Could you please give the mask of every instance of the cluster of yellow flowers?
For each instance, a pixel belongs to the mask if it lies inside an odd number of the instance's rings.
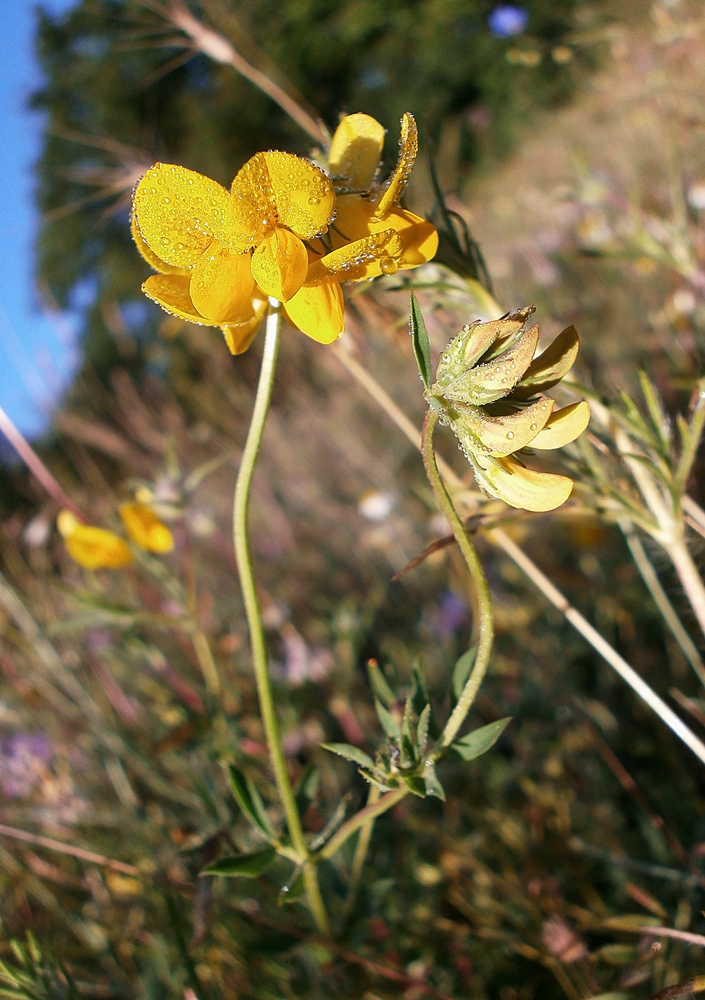
[[[439,240],[434,225],[398,206],[418,151],[418,134],[413,115],[403,115],[398,162],[389,179],[380,183],[378,173],[385,131],[376,120],[362,113],[343,118],[333,137],[329,157],[329,174],[304,158],[280,151],[258,152],[238,171],[229,191],[211,179],[181,166],[157,163],[140,180],[133,195],[132,234],[143,257],[157,272],[142,285],[144,293],[168,312],[193,323],[220,327],[233,355],[247,350],[265,315],[268,297],[282,302],[289,322],[319,343],[332,343],[344,330],[344,308],[341,281],[358,281],[416,266],[434,257]]]
[[[83,523],[69,510],[63,509],[57,519],[57,526],[65,542],[67,550],[76,563],[88,569],[111,568],[122,568],[133,563],[133,553],[127,541],[115,532]],[[119,515],[130,541],[144,550],[159,554],[169,553],[174,547],[173,536],[168,527],[162,523],[152,509],[146,504],[137,502],[122,504],[119,509]]]

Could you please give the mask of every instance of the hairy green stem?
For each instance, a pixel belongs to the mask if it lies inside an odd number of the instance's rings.
[[[477,621],[478,647],[475,663],[458,701],[446,724],[440,739],[440,747],[447,747],[453,742],[471,707],[487,670],[494,634],[493,615],[488,583],[475,549],[455,508],[439,472],[433,445],[433,433],[438,417],[434,410],[429,410],[424,421],[421,447],[426,473],[439,506],[449,522],[472,579],[475,590]]]
[[[249,544],[248,515],[251,485],[271,399],[281,328],[281,304],[270,298],[262,363],[253,412],[236,484],[233,513],[233,539],[249,631],[257,690],[270,760],[293,847],[304,866],[304,877],[308,901],[319,931],[329,935],[329,922],[318,884],[316,870],[308,861],[309,855],[288,771],[269,673],[267,652]]]

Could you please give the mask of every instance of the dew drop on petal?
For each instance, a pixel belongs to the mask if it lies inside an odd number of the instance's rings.
[[[395,274],[398,270],[398,263],[391,258],[383,258],[380,263],[380,268],[383,274],[388,275]]]
[[[515,437],[514,432],[510,431],[508,431],[506,435],[507,440],[511,440]]]

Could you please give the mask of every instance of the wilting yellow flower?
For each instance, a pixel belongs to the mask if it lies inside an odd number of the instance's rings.
[[[122,504],[119,509],[119,515],[131,540],[140,547],[148,551],[161,554],[170,552],[174,546],[173,536],[169,528],[161,522],[149,505],[138,503]]]
[[[587,427],[590,415],[588,405],[584,400],[554,412],[554,401],[542,393],[559,382],[572,366],[579,350],[579,336],[572,326],[565,329],[541,355],[534,359],[539,335],[538,325],[526,330],[526,322],[535,309],[531,305],[496,321],[472,324],[463,328],[440,356],[435,382],[425,394],[429,403],[438,413],[440,420],[451,427],[472,466],[477,482],[490,496],[501,499],[513,507],[536,511],[552,510],[567,500],[574,486],[571,478],[528,469],[514,454],[528,446],[536,450],[556,449],[575,440]]]
[[[360,280],[415,267],[432,259],[438,248],[438,234],[433,224],[398,206],[409,178],[418,152],[418,133],[414,117],[407,112],[402,118],[398,160],[395,169],[386,181],[380,182],[377,177],[386,130],[373,118],[364,114],[354,114],[343,118],[333,137],[329,160],[330,171],[337,191],[335,224],[331,227],[331,242],[341,256],[347,256],[345,280]],[[355,254],[355,248],[366,241],[379,243],[374,252],[364,257]],[[320,272],[325,273],[327,257],[319,262]]]
[[[62,510],[57,519],[57,526],[65,541],[67,550],[76,563],[88,569],[111,568],[121,568],[130,564],[133,559],[129,546],[121,537],[109,530],[83,524],[68,510]]]
[[[240,353],[248,348],[263,318],[268,295],[285,303],[287,314],[292,323],[315,340],[326,344],[336,339],[343,331],[343,300],[338,277],[309,275],[309,254],[305,242],[325,234],[336,210],[333,186],[323,171],[306,160],[287,153],[272,151],[254,155],[239,171],[229,191],[211,179],[180,166],[157,163],[143,176],[134,193],[132,224],[133,237],[144,258],[159,272],[144,283],[143,291],[167,311],[191,322],[221,327],[232,353]]]

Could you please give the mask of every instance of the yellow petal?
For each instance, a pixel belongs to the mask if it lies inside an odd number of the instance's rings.
[[[523,378],[516,388],[515,395],[520,398],[527,398],[539,392],[543,392],[560,381],[572,366],[577,356],[579,348],[579,336],[574,326],[570,326],[562,331],[542,354],[536,357],[524,374]]]
[[[329,165],[330,173],[344,182],[346,187],[354,189],[368,190],[371,186],[381,159],[385,130],[380,123],[370,116],[360,113],[356,113],[343,118],[333,136],[329,157]]]
[[[398,208],[394,208],[387,212],[378,224],[393,228],[399,233],[401,244],[401,256],[399,262],[399,268],[404,269],[416,267],[433,259],[438,249],[438,234],[435,226],[426,220],[408,211]]]
[[[343,195],[337,197],[337,213],[335,221],[331,228],[331,240],[334,247],[339,248],[348,242],[355,241],[392,228],[399,234],[401,247],[398,265],[401,269],[415,267],[432,259],[437,251],[438,243],[438,234],[434,225],[411,212],[398,208],[392,208],[380,219],[373,214],[375,206],[367,200],[354,195]]]
[[[235,210],[249,220],[250,228],[254,235],[253,245],[257,245],[266,233],[271,232],[277,221],[277,213],[274,192],[266,159],[264,153],[257,153],[246,162],[236,175],[231,186],[231,194]]]
[[[57,516],[57,529],[64,539],[69,537],[81,523],[75,515],[69,509],[62,509]]]
[[[152,275],[142,284],[142,290],[147,297],[154,301],[167,312],[184,320],[201,325],[212,326],[220,326],[218,322],[204,318],[198,311],[191,300],[190,291],[190,271],[187,275],[167,274]]]
[[[119,509],[120,517],[131,540],[145,550],[156,553],[167,553],[173,549],[174,543],[172,534],[168,527],[162,523],[153,511],[148,505],[140,503],[122,504]]]
[[[306,279],[308,270],[308,252],[299,238],[287,229],[277,228],[274,232],[265,237],[252,256],[251,265],[251,273],[260,289],[267,295],[284,302],[290,299],[301,287]]]
[[[305,241],[324,233],[335,216],[335,195],[331,181],[320,169],[305,159],[283,152],[271,151],[259,155],[264,157],[268,170],[279,222]]]
[[[531,441],[531,447],[540,450],[547,450],[559,448],[575,440],[587,428],[590,418],[589,405],[585,400],[565,407],[553,413],[543,430]]]
[[[525,447],[534,441],[549,419],[554,405],[554,400],[544,397],[528,407],[505,415],[488,415],[484,408],[474,406],[462,407],[458,404],[459,414],[457,420],[453,421],[452,428],[460,440],[464,450],[487,454],[497,457],[507,456]]]
[[[480,405],[492,402],[508,395],[524,373],[531,361],[538,342],[539,332],[538,326],[534,326],[524,333],[518,341],[509,349],[489,362],[477,365],[462,372],[456,377],[448,376],[448,381],[439,386],[441,394],[448,400]]]
[[[249,310],[254,284],[250,266],[251,262],[250,255],[245,253],[232,254],[215,240],[201,257],[191,272],[189,290],[191,301],[201,316],[219,325],[232,320],[239,320]]]
[[[492,458],[482,456],[473,463],[478,481],[483,488],[492,496],[502,500],[512,507],[537,512],[549,511],[558,507],[566,501],[571,493],[574,485],[572,480],[564,476],[540,472],[526,468],[512,456],[501,458]]]
[[[147,172],[138,184],[134,194],[133,211],[139,231],[150,250],[161,260],[177,267],[192,267],[216,237],[226,248],[242,251],[252,245],[251,235],[244,231],[242,221],[235,216],[233,200],[225,188],[216,182],[198,173],[176,165],[158,163]]]
[[[112,568],[119,568],[129,565],[132,561],[132,554],[126,542],[118,535],[110,531],[96,527],[78,524],[65,540],[67,550],[75,562],[87,569]]]
[[[386,212],[399,202],[407,183],[414,165],[418,150],[418,130],[413,116],[409,113],[404,113],[401,122],[401,132],[399,144],[399,153],[396,167],[387,184],[386,189],[379,200],[375,213],[376,218],[382,218]]]
[[[158,257],[149,247],[139,229],[135,215],[133,213],[130,220],[131,224],[131,233],[134,241],[140,254],[153,269],[161,273],[187,273],[187,269],[178,267],[167,263]]]
[[[248,349],[257,333],[265,316],[267,309],[267,301],[262,299],[252,299],[252,316],[245,321],[237,323],[225,325],[221,327],[227,345],[232,355],[237,355],[243,353]]]
[[[305,284],[295,296],[286,303],[285,312],[291,324],[319,343],[328,344],[338,339],[344,330],[344,298],[338,282],[335,278],[325,278],[312,284]]]
[[[307,284],[320,280],[325,277],[337,275],[339,280],[357,281],[395,272],[399,267],[398,261],[401,255],[401,240],[394,229],[387,229],[351,243],[346,244],[321,258],[310,266],[307,279]]]

